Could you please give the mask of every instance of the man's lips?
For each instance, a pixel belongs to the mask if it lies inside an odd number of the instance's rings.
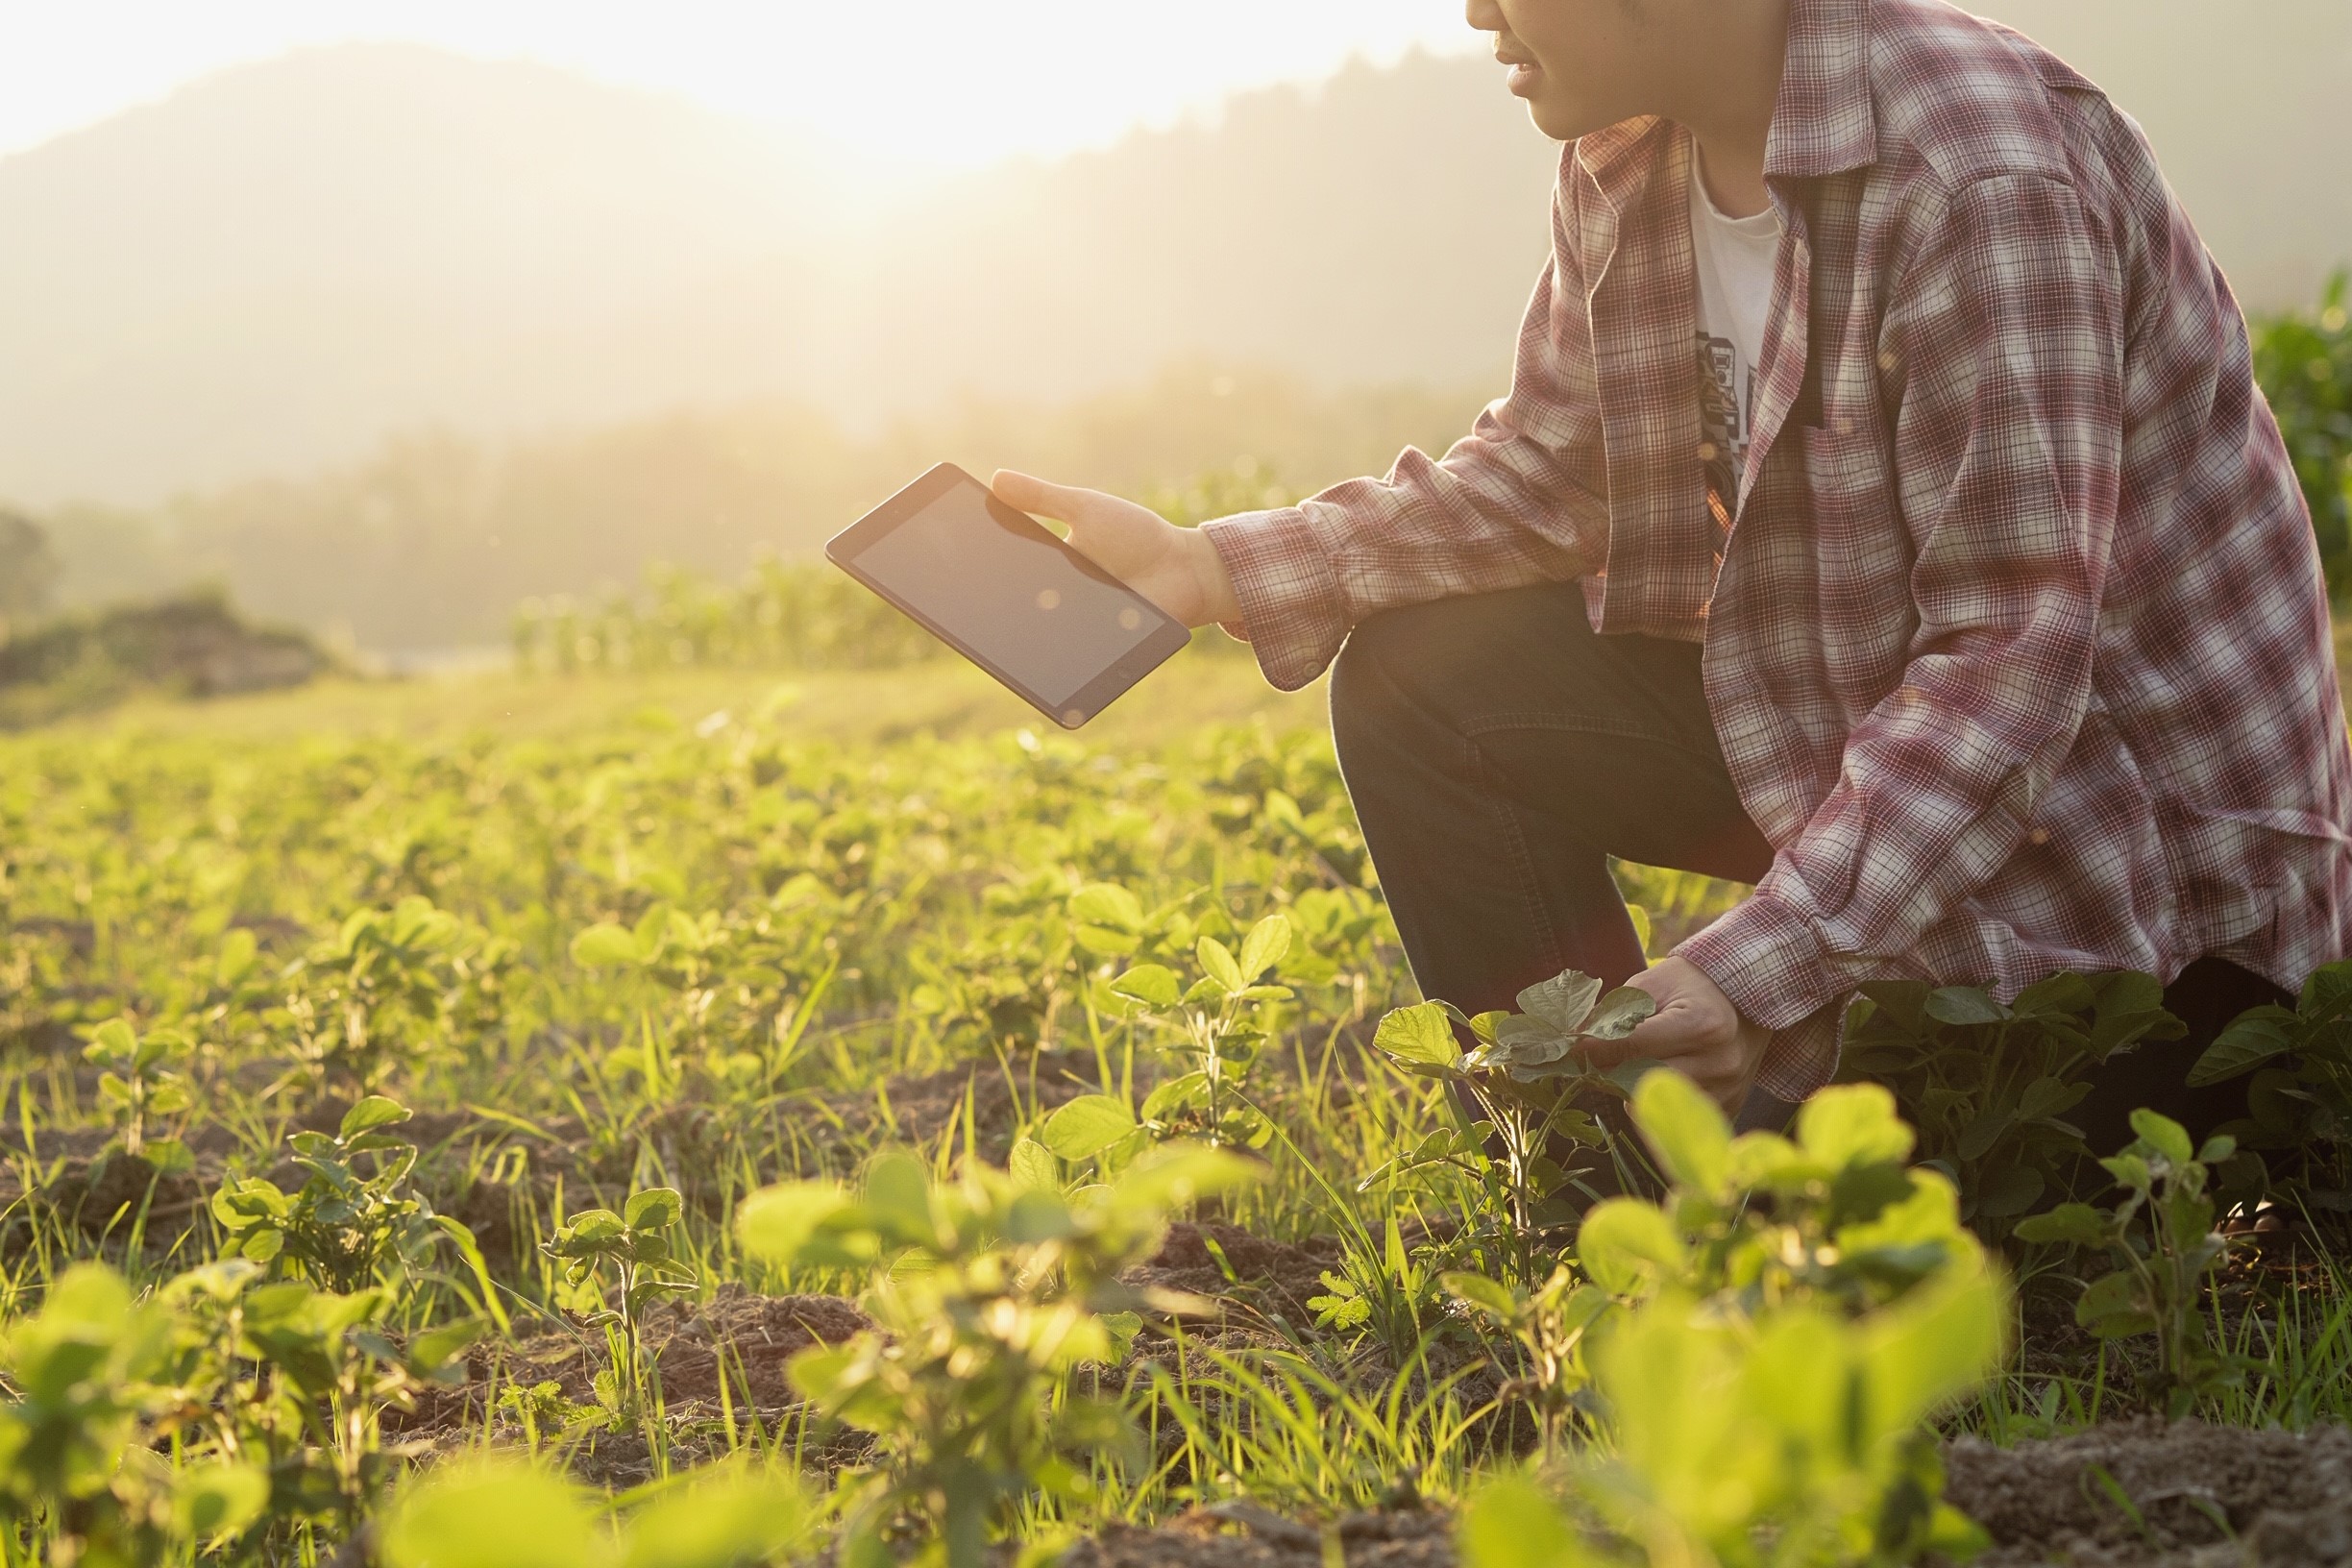
[[[1508,68],[1507,86],[1513,94],[1526,95],[1541,74],[1541,67],[1533,59],[1498,47],[1495,52],[1496,61]]]

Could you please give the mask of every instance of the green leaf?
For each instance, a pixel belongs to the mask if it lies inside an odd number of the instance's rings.
[[[1162,1213],[1202,1197],[1262,1181],[1265,1167],[1242,1157],[1198,1144],[1178,1142],[1161,1145],[1139,1158],[1111,1187],[1113,1205],[1132,1212]]]
[[[1577,1235],[1577,1259],[1595,1285],[1614,1296],[1647,1295],[1660,1283],[1678,1279],[1688,1266],[1687,1247],[1667,1215],[1655,1206],[1630,1198],[1612,1198],[1596,1205],[1585,1216]]]
[[[1070,919],[1084,926],[1099,927],[1131,939],[1140,934],[1145,924],[1145,913],[1137,895],[1125,888],[1111,883],[1094,883],[1082,888],[1070,897],[1069,906]]]
[[[1023,1137],[1014,1144],[1008,1160],[1008,1174],[1017,1187],[1025,1189],[1059,1193],[1061,1188],[1061,1171],[1058,1160],[1047,1146],[1034,1138]]]
[[[375,1128],[392,1125],[408,1120],[413,1113],[398,1102],[382,1095],[369,1095],[353,1106],[342,1118],[338,1131],[338,1138],[347,1140]]]
[[[2262,1006],[2242,1014],[2223,1029],[2190,1070],[2187,1083],[2195,1088],[2216,1084],[2243,1074],[2294,1048],[2298,1020],[2295,1015],[2276,1006]]]
[[[1807,1155],[1835,1171],[1858,1164],[1902,1162],[1910,1154],[1915,1137],[1899,1116],[1892,1092],[1877,1084],[1834,1085],[1818,1092],[1801,1107],[1798,1119],[1798,1140]]]
[[[2030,1166],[2013,1165],[2001,1168],[1982,1185],[1977,1193],[1976,1213],[1982,1216],[2001,1218],[2025,1213],[2041,1198],[2047,1183],[2042,1171]]]
[[[2108,1217],[2094,1206],[2079,1202],[2067,1202],[2042,1214],[2030,1216],[2019,1222],[2014,1233],[2019,1238],[2031,1242],[2080,1245],[2097,1245],[2107,1241],[2109,1231]]]
[[[1616,989],[1602,998],[1586,1020],[1582,1032],[1590,1038],[1605,1041],[1622,1040],[1642,1022],[1654,1016],[1656,1010],[1655,998],[1646,992],[1629,986]]]
[[[1181,978],[1174,970],[1156,963],[1134,966],[1109,983],[1114,993],[1153,1008],[1172,1007],[1178,1002],[1182,989]]]
[[[769,1187],[747,1196],[737,1207],[735,1224],[738,1237],[747,1254],[780,1266],[791,1267],[815,1233],[848,1205],[847,1195],[834,1183],[796,1182]]]
[[[898,1239],[913,1242],[930,1242],[935,1230],[931,1207],[932,1184],[930,1172],[924,1162],[901,1148],[881,1153],[868,1167],[863,1196],[866,1210],[875,1220],[891,1229]]]
[[[1518,1314],[1522,1305],[1507,1286],[1488,1276],[1460,1272],[1449,1272],[1440,1276],[1440,1284],[1452,1294],[1471,1307],[1483,1311],[1504,1323],[1511,1322]]]
[[[624,1568],[746,1568],[749,1565],[793,1560],[791,1549],[810,1527],[808,1495],[786,1469],[777,1468],[725,1474],[663,1495],[630,1517],[622,1562]]]
[[[1124,1101],[1100,1093],[1078,1096],[1056,1110],[1043,1123],[1040,1135],[1044,1146],[1063,1159],[1076,1161],[1094,1157],[1136,1132],[1138,1123]]]
[[[1457,1534],[1462,1568],[1575,1568],[1603,1559],[1588,1549],[1559,1507],[1524,1475],[1507,1474],[1475,1491],[1463,1509]]]
[[[572,960],[585,968],[636,968],[645,961],[646,955],[634,934],[616,924],[605,922],[585,928],[574,938],[570,949]]]
[[[2151,1110],[2144,1108],[2131,1112],[2129,1121],[2135,1133],[2176,1169],[2193,1163],[2194,1158],[2194,1145],[2181,1124]]]
[[[1463,1055],[1450,1017],[1441,1003],[1428,1002],[1392,1011],[1383,1017],[1375,1036],[1374,1046],[1409,1071],[1430,1069],[1426,1075],[1452,1075],[1460,1069]]]
[[[264,1470],[248,1463],[214,1460],[193,1466],[180,1473],[173,1483],[172,1500],[174,1522],[183,1537],[205,1542],[225,1540],[242,1533],[260,1516],[270,1497],[270,1479]]]
[[[1558,1034],[1573,1036],[1582,1029],[1604,989],[1602,980],[1572,969],[1521,991],[1516,1000],[1521,1013],[1540,1019]]]
[[[2138,1297],[2135,1281],[2130,1274],[2117,1270],[2093,1283],[2076,1302],[2075,1316],[2077,1324],[2108,1338],[2153,1331],[2156,1323]]]
[[[1729,1167],[1731,1129],[1720,1107],[1686,1076],[1671,1069],[1653,1072],[1639,1082],[1632,1096],[1632,1115],[1673,1183],[1712,1199],[1725,1189]]]
[[[1287,918],[1279,912],[1268,915],[1256,923],[1246,937],[1238,962],[1240,971],[1246,980],[1254,983],[1276,967],[1288,952],[1292,943],[1292,930]]]
[[[675,1224],[682,1214],[682,1198],[675,1189],[664,1187],[646,1189],[636,1192],[627,1200],[624,1221],[632,1230],[661,1233]]]
[[[96,1027],[83,1054],[87,1061],[115,1061],[127,1064],[136,1056],[137,1041],[129,1023],[117,1017]]]
[[[1196,956],[1207,977],[1229,994],[1243,990],[1247,983],[1234,955],[1223,943],[1212,937],[1202,937],[1196,947]]]
[[[603,1556],[587,1499],[578,1488],[545,1472],[510,1464],[484,1463],[437,1471],[392,1509],[380,1535],[385,1568],[575,1568]]]
[[[1978,987],[1948,987],[1934,991],[1925,1000],[1924,1011],[1928,1017],[1948,1024],[1962,1026],[1983,1025],[2003,1022],[2012,1017],[2012,1013]]]

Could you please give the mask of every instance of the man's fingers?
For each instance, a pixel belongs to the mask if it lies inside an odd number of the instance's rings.
[[[1056,484],[1017,471],[1000,469],[992,477],[990,488],[1000,499],[1018,509],[1066,522],[1080,520],[1099,498],[1100,492]]]

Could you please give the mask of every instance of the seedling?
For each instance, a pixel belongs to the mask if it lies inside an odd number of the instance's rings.
[[[2021,1222],[2016,1232],[2021,1239],[2074,1248],[2102,1248],[2119,1266],[2087,1286],[2076,1303],[2076,1321],[2104,1339],[2152,1334],[2158,1338],[2159,1368],[2153,1392],[2174,1419],[2189,1413],[2203,1398],[2241,1384],[2248,1364],[2210,1343],[2201,1308],[2206,1284],[2225,1254],[2227,1242],[2213,1227],[2216,1206],[2208,1189],[2212,1169],[2235,1153],[2234,1139],[2217,1135],[2198,1150],[2179,1123],[2144,1108],[2130,1116],[2138,1138],[2121,1152],[2101,1162],[2123,1195],[2111,1212],[2074,1201]]]
[[[192,1101],[176,1066],[185,1050],[184,1039],[171,1030],[156,1030],[136,1035],[127,1019],[117,1018],[99,1025],[83,1052],[85,1059],[103,1067],[97,1088],[102,1101],[113,1115],[117,1131],[112,1145],[129,1158],[146,1159],[159,1169],[183,1169],[191,1162],[179,1139],[151,1138],[151,1118],[184,1115]]]
[[[296,1027],[298,1056],[322,1092],[333,1077],[342,1076],[365,1094],[372,1094],[401,1059],[433,1041],[448,993],[456,983],[455,959],[467,934],[461,921],[413,894],[389,910],[362,909],[348,917],[334,938],[316,946],[292,969],[288,1013]]]
[[[1254,1168],[1229,1152],[1173,1144],[1143,1154],[1114,1181],[1069,1195],[973,1165],[958,1183],[939,1185],[912,1155],[887,1155],[872,1166],[859,1197],[821,1183],[770,1188],[743,1205],[738,1225],[746,1251],[777,1266],[870,1269],[866,1302],[879,1328],[842,1345],[810,1347],[792,1361],[792,1380],[828,1414],[876,1435],[879,1458],[853,1490],[845,1561],[872,1561],[886,1531],[914,1527],[928,1542],[923,1559],[974,1568],[986,1559],[988,1533],[1017,1500],[1033,1491],[1068,1503],[1090,1496],[1090,1461],[1129,1449],[1133,1436],[1116,1402],[1070,1384],[1076,1368],[1115,1361],[1140,1326],[1139,1311],[1208,1311],[1209,1303],[1130,1289],[1116,1275],[1153,1250],[1174,1207],[1251,1179]]]
[[[669,1234],[682,1216],[682,1200],[674,1188],[655,1188],[632,1193],[622,1214],[601,1209],[584,1211],[560,1227],[540,1250],[567,1263],[566,1283],[576,1290],[592,1284],[608,1265],[617,1276],[618,1305],[587,1313],[586,1322],[606,1332],[609,1365],[593,1380],[599,1400],[616,1420],[637,1421],[659,1397],[658,1371],[648,1366],[643,1346],[646,1311],[661,1299],[693,1290],[698,1283],[695,1270],[675,1255]],[[652,1400],[648,1397],[649,1376],[652,1384]]]
[[[1636,1061],[1602,1069],[1591,1061],[1590,1047],[1621,1041],[1654,1011],[1654,1000],[1629,986],[1604,992],[1603,982],[1573,970],[1521,992],[1521,1014],[1490,1013],[1472,1017],[1444,1001],[1431,1001],[1388,1013],[1379,1027],[1374,1043],[1402,1072],[1443,1081],[1474,1103],[1479,1115],[1467,1125],[1440,1129],[1361,1180],[1360,1191],[1446,1166],[1468,1176],[1484,1198],[1480,1234],[1498,1240],[1518,1278],[1532,1279],[1549,1270],[1536,1265],[1532,1242],[1540,1228],[1573,1219],[1575,1208],[1560,1196],[1575,1177],[1554,1156],[1559,1141],[1622,1155],[1588,1106],[1592,1094],[1621,1097],[1652,1064]],[[1466,1029],[1477,1043],[1464,1051],[1456,1026]]]
[[[222,1256],[240,1257],[301,1275],[324,1288],[352,1293],[424,1262],[444,1236],[457,1237],[470,1249],[471,1236],[454,1220],[435,1215],[429,1202],[408,1184],[418,1154],[416,1146],[389,1130],[412,1115],[406,1108],[383,1096],[370,1096],[350,1108],[333,1136],[305,1130],[288,1137],[294,1163],[308,1174],[302,1187],[289,1195],[265,1177],[230,1178],[214,1194],[209,1207],[223,1232]]]
[[[1263,1004],[1290,999],[1292,991],[1268,979],[1292,948],[1292,927],[1278,912],[1262,918],[1249,931],[1237,955],[1215,936],[1199,936],[1194,949],[1200,974],[1188,988],[1177,971],[1158,964],[1136,965],[1112,981],[1109,989],[1174,1035],[1176,1057],[1186,1070],[1158,1084],[1141,1106],[1139,1122],[1156,1137],[1198,1137],[1213,1147],[1262,1147],[1273,1138],[1273,1127],[1247,1096],[1247,1079],[1266,1037],[1259,1017]],[[1055,1142],[1049,1122],[1046,1142]]]
[[[1678,1073],[1653,1071],[1634,1090],[1631,1115],[1674,1185],[1663,1205],[1619,1197],[1594,1208],[1578,1236],[1577,1260],[1592,1283],[1580,1287],[1556,1275],[1540,1295],[1521,1299],[1480,1282],[1466,1292],[1490,1314],[1521,1326],[1522,1344],[1550,1342],[1553,1408],[1566,1402],[1586,1360],[1612,1444],[1571,1462],[1568,1513],[1523,1481],[1506,1480],[1472,1501],[1461,1525],[1464,1561],[1474,1568],[1540,1561],[1594,1566],[1633,1561],[1762,1565],[1911,1561],[1927,1549],[1964,1557],[1983,1537],[1940,1497],[1942,1478],[1926,1418],[1978,1382],[2000,1355],[2004,1294],[1976,1241],[1959,1225],[1953,1188],[1939,1173],[1902,1168],[1912,1139],[1884,1090],[1864,1085],[1825,1090],[1801,1111],[1796,1139],[1754,1132],[1735,1139],[1716,1104]]]

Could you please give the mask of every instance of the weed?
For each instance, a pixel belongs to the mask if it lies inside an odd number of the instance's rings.
[[[2217,1136],[2197,1150],[2180,1124],[2144,1108],[2130,1116],[2138,1139],[2116,1156],[2100,1161],[2123,1194],[2111,1212],[2074,1201],[2020,1223],[2016,1234],[2025,1241],[2104,1250],[2119,1266],[2087,1286],[2075,1304],[2076,1322],[2105,1339],[2153,1333],[2158,1341],[2159,1368],[2151,1392],[2175,1418],[2225,1389],[2242,1386],[2249,1363],[2211,1343],[2201,1308],[2208,1280],[2227,1250],[2224,1238],[2213,1229],[2216,1205],[2208,1188],[2212,1169],[2231,1157],[2236,1145],[2228,1136]]]

